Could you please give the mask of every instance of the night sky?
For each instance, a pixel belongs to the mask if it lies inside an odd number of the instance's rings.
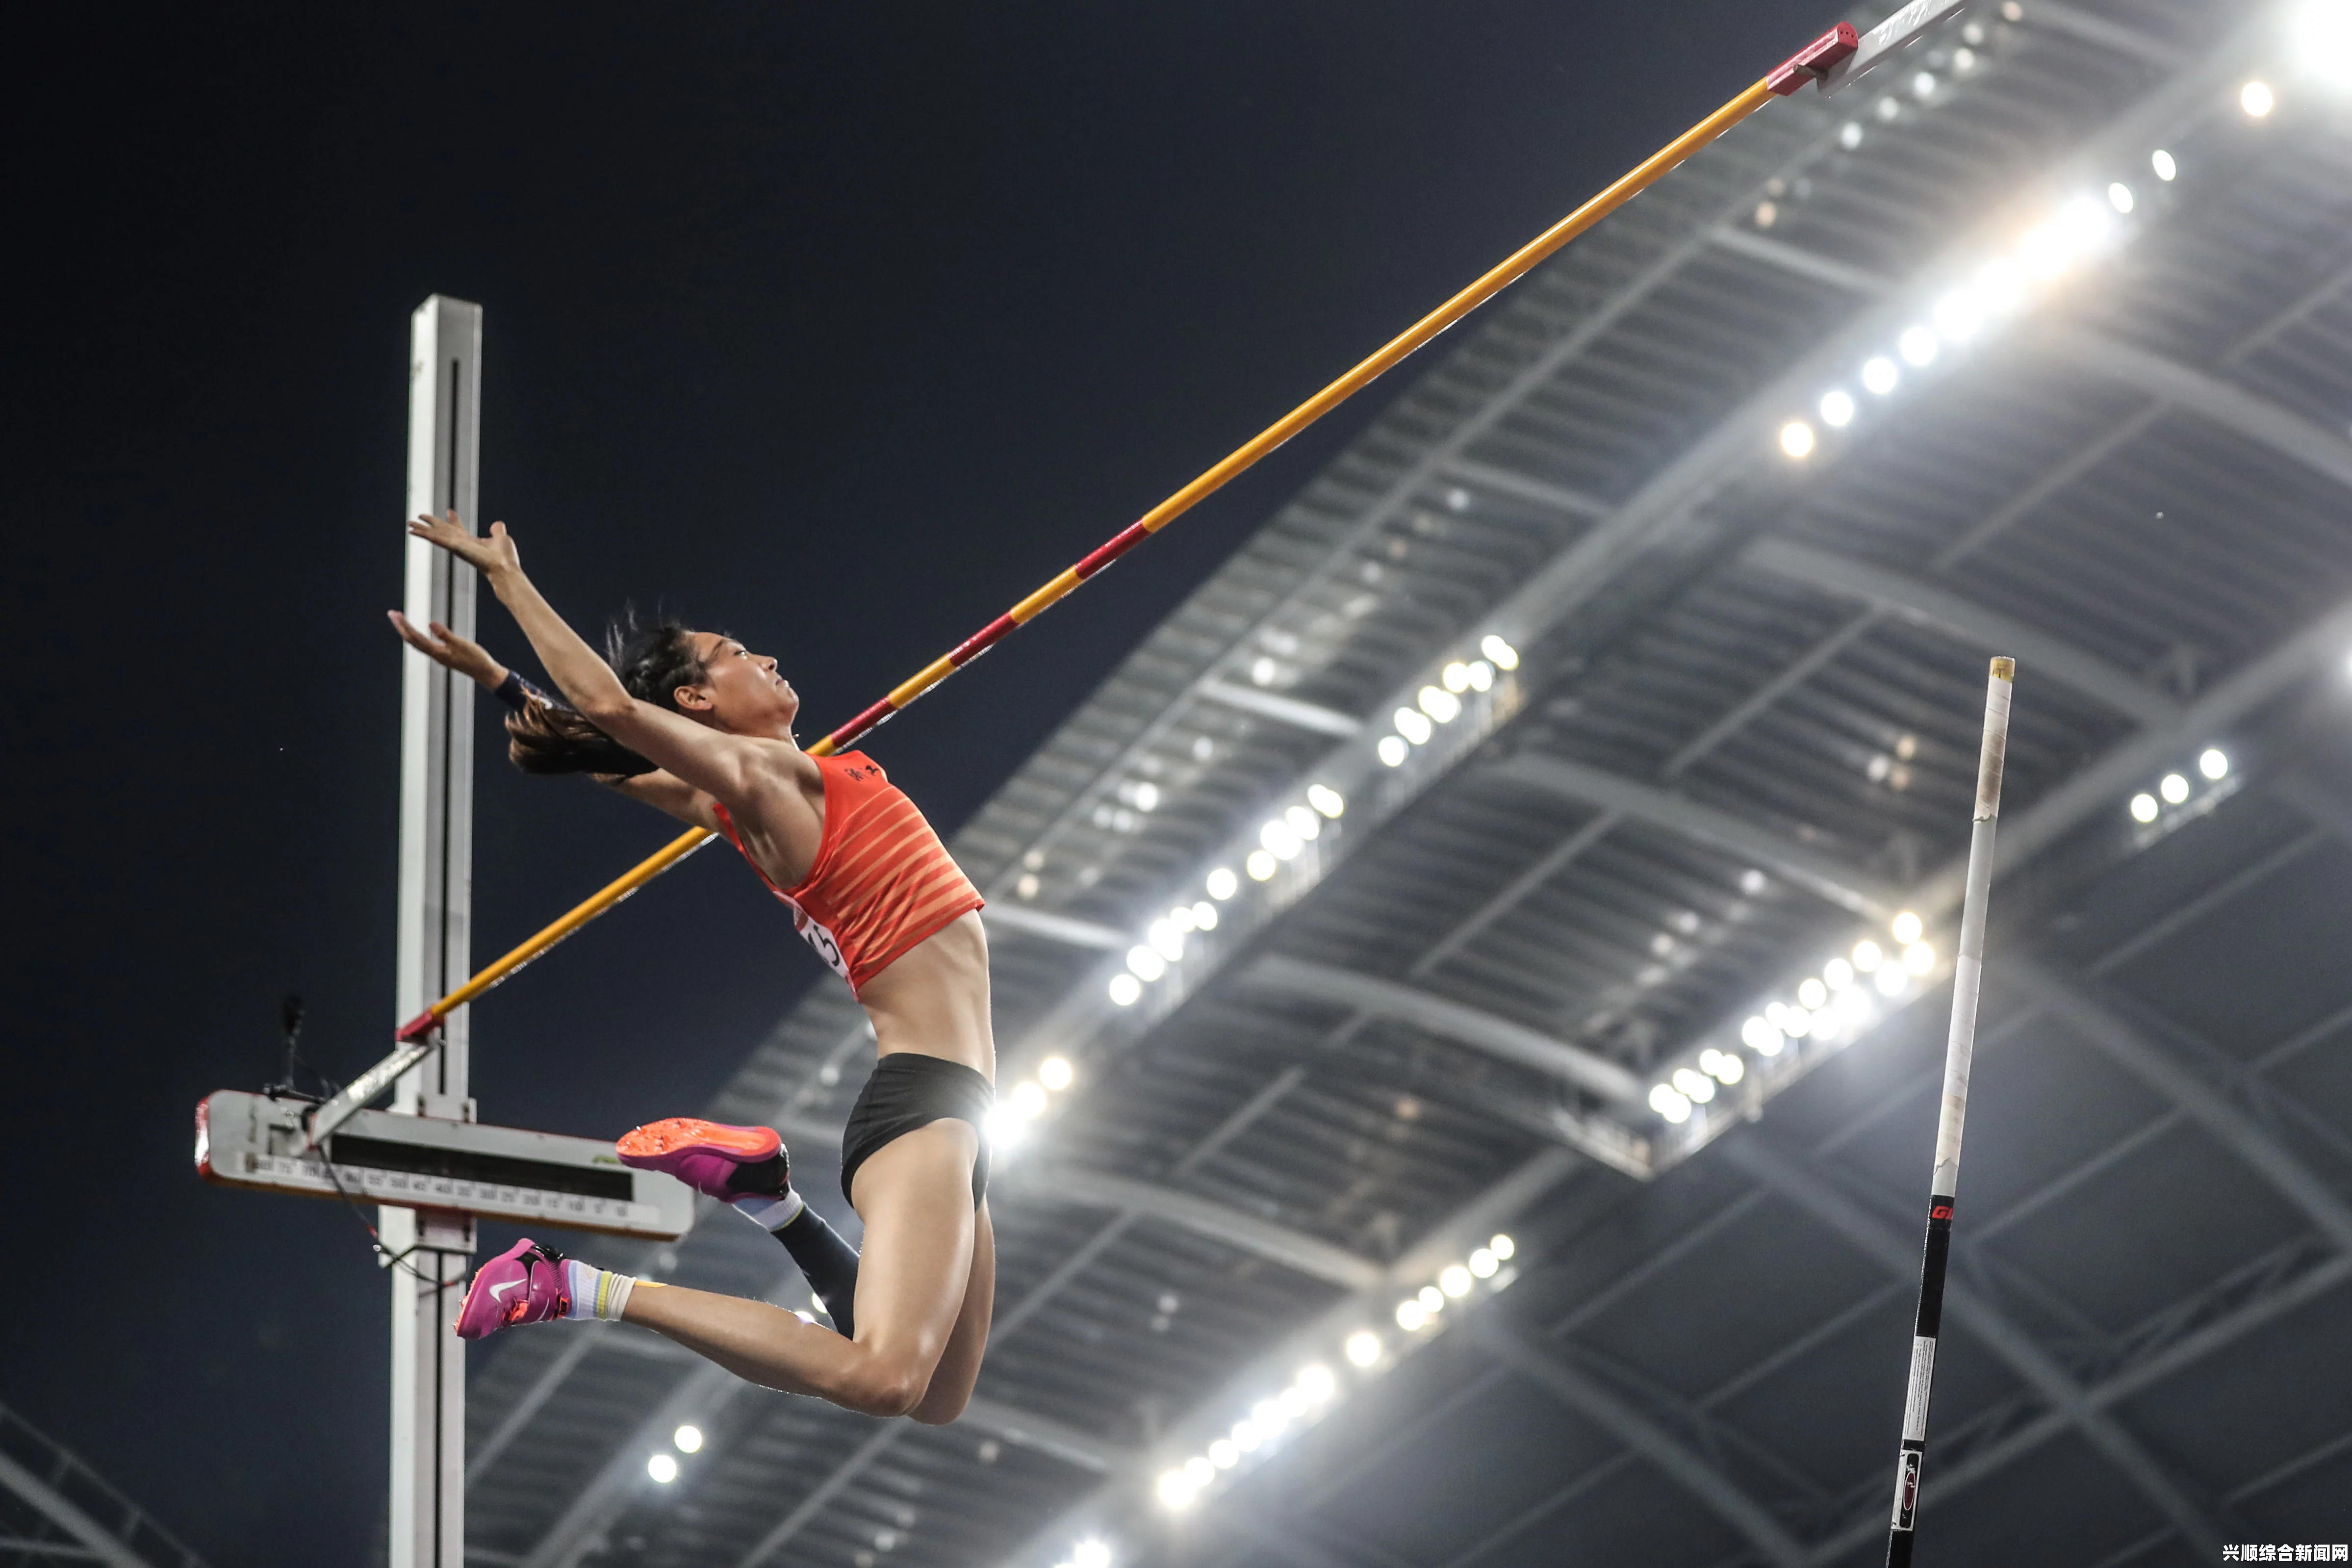
[[[313,1059],[346,1076],[386,1049],[391,1002],[399,650],[382,616],[399,596],[408,314],[436,289],[486,306],[482,496],[555,605],[587,629],[630,598],[727,628],[782,660],[821,733],[993,616],[1818,32],[1836,12],[1790,0],[1344,5],[665,7],[45,10],[11,40],[8,401],[11,814],[7,1179],[15,1276],[0,1304],[0,1400],[84,1456],[221,1568],[364,1562],[379,1532],[385,1466],[386,1288],[347,1211],[205,1186],[189,1165],[192,1108],[205,1092],[273,1077],[279,997],[308,997]],[[751,875],[719,852],[702,856],[477,1008],[474,1080],[484,1120],[600,1136],[699,1106],[820,969]],[[1126,651],[1412,374],[1410,366],[902,718],[869,745],[944,830],[965,819]],[[505,768],[485,702],[475,864],[478,958],[500,950],[672,835],[668,823],[582,783],[527,780]],[[520,639],[485,595],[483,639],[529,668]]]

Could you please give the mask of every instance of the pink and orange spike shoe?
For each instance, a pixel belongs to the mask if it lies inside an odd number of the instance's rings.
[[[789,1183],[789,1165],[779,1133],[771,1128],[732,1126],[694,1118],[671,1118],[640,1126],[616,1141],[617,1154],[625,1165],[667,1173],[705,1194],[725,1202],[750,1196],[781,1197]],[[751,1170],[774,1161],[773,1171]]]
[[[526,1238],[478,1270],[467,1292],[454,1330],[460,1338],[477,1341],[509,1326],[559,1318],[570,1311],[571,1300],[562,1255]]]

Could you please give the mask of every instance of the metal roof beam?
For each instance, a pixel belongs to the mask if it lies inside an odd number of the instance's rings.
[[[2240,1159],[2294,1207],[2340,1251],[2352,1256],[2352,1207],[2273,1133],[2181,1062],[2177,1053],[2135,1025],[2090,982],[2019,956],[2004,954],[1999,961],[2000,975],[2025,986],[2042,1006],[2115,1063],[2165,1098]]]
[[[1566,1079],[1602,1098],[1622,1102],[1640,1101],[1645,1090],[1642,1080],[1621,1065],[1520,1023],[1415,987],[1336,966],[1272,953],[1249,967],[1241,976],[1244,983],[1316,1000],[1390,1016],[1516,1064]]]
[[[2090,1403],[2082,1385],[2008,1314],[1960,1281],[1946,1286],[1945,1306],[1951,1321],[1985,1345],[2070,1424],[2203,1555],[2217,1561],[2224,1535],[2239,1540],[2249,1528],[2227,1505],[2154,1455],[2110,1413]],[[1748,1136],[1725,1142],[1726,1158],[1810,1214],[1897,1279],[1910,1279],[1918,1269],[1918,1242],[1850,1195],[1806,1156],[1781,1149],[1751,1129]]]
[[[1570,515],[1593,519],[1607,516],[1613,508],[1610,502],[1566,486],[1529,476],[1494,464],[1457,458],[1447,461],[1442,469],[1444,476],[1508,495]]]
[[[1618,812],[1765,865],[1840,907],[1874,920],[1885,919],[1906,903],[1903,890],[1763,826],[1666,790],[1569,760],[1535,753],[1521,753],[1492,768],[1493,774],[1591,806]]]
[[[1175,1188],[1076,1165],[1015,1165],[1004,1173],[1024,1196],[1045,1201],[1065,1201],[1158,1220],[1352,1290],[1368,1289],[1387,1277],[1384,1267],[1339,1246],[1224,1205]]]
[[[1132,1451],[1059,1421],[984,1396],[975,1395],[969,1400],[957,1424],[986,1432],[1014,1446],[1047,1455],[1077,1468],[1106,1473],[1130,1466],[1136,1458]]]
[[[2042,345],[2072,363],[2200,416],[2299,463],[2345,487],[2352,488],[2352,442],[2271,400],[2216,376],[2111,337],[2078,328],[2057,327],[2040,339]]]
[[[1987,649],[2015,656],[2028,670],[2047,675],[2150,728],[2178,724],[2182,706],[2115,665],[2059,637],[1947,590],[1854,559],[1781,539],[1766,539],[1750,547],[1741,558],[1748,565],[1843,596],[1860,600],[1900,617],[1941,626]]]
[[[1802,278],[1867,297],[1874,297],[1890,292],[1895,285],[1893,279],[1780,241],[1773,240],[1727,222],[1710,230],[1710,241],[1717,247]]]
[[[1275,721],[1302,730],[1342,739],[1352,737],[1363,730],[1362,719],[1297,699],[1213,678],[1201,685],[1196,695],[1234,709]]]
[[[1035,936],[1076,947],[1104,951],[1121,951],[1132,945],[1132,938],[1117,929],[1017,904],[1000,901],[990,903],[982,913],[985,926]]]
[[[14,1493],[79,1542],[90,1559],[108,1564],[110,1568],[156,1568],[153,1564],[99,1522],[36,1472],[5,1452],[0,1452],[0,1488]]]
[[[1487,1352],[1571,1408],[1593,1421],[1665,1473],[1674,1481],[1739,1532],[1768,1561],[1783,1568],[1801,1568],[1807,1559],[1803,1546],[1767,1508],[1702,1455],[1555,1350],[1533,1342],[1489,1312],[1472,1320],[1472,1335]]]

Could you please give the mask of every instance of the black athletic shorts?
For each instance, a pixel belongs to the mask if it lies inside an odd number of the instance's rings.
[[[847,1200],[854,1176],[867,1158],[891,1142],[940,1120],[959,1119],[971,1122],[980,1139],[972,1173],[974,1208],[983,1200],[991,1164],[986,1120],[994,1103],[993,1085],[979,1071],[958,1062],[912,1052],[895,1052],[882,1057],[853,1107],[844,1131],[840,1187]]]

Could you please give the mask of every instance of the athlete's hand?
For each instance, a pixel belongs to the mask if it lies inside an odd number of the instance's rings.
[[[404,642],[439,664],[494,691],[506,680],[509,671],[477,643],[461,637],[436,621],[421,630],[397,610],[386,612],[393,626]]]
[[[453,509],[438,520],[426,513],[408,524],[408,533],[447,551],[493,579],[504,573],[520,573],[518,551],[503,522],[494,522],[487,537],[472,536]]]

